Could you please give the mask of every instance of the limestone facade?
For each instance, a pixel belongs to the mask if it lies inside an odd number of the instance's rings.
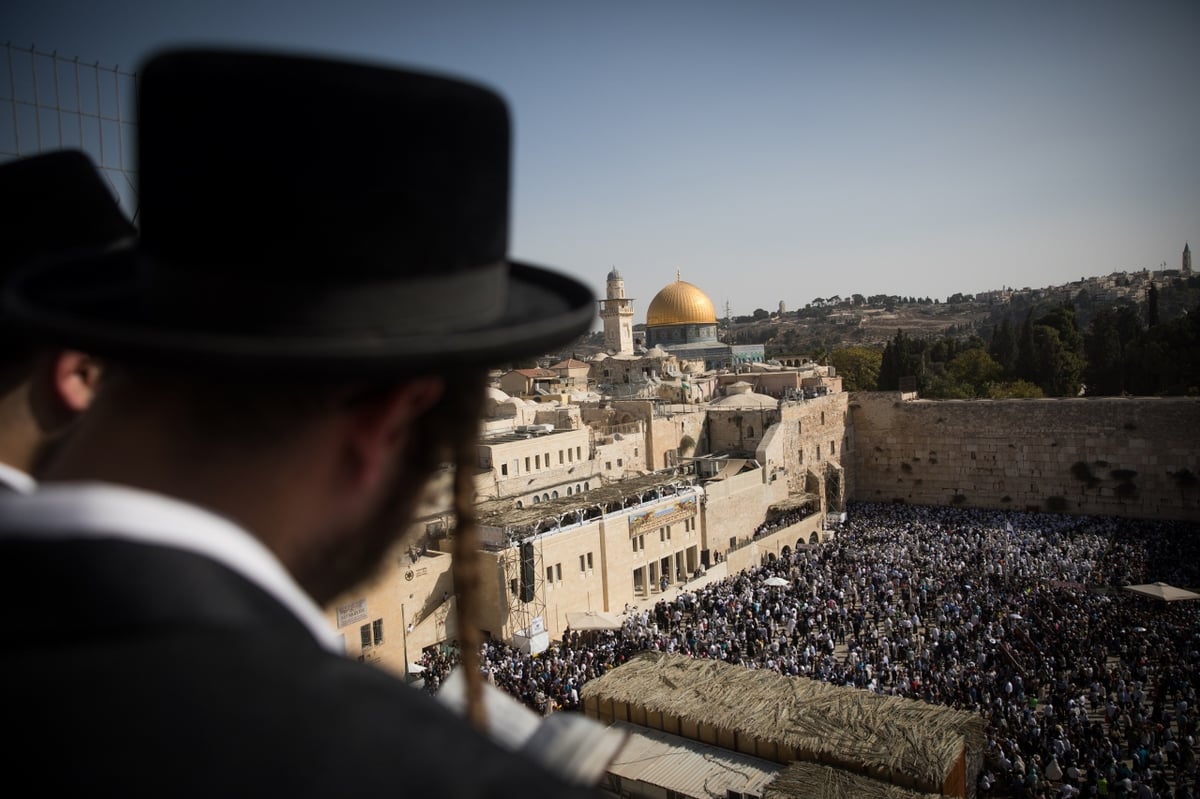
[[[851,496],[862,501],[885,501],[1153,518],[1200,520],[1200,398],[1092,398],[940,401],[903,400],[898,393],[863,393],[850,394],[850,422],[856,443],[851,458]]]

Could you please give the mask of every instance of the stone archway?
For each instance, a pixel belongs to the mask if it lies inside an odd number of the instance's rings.
[[[786,545],[782,547],[780,554],[781,558],[786,558],[790,557],[791,553],[791,548]]]
[[[820,544],[820,537],[818,531],[813,531],[809,538],[809,544],[811,545]]]

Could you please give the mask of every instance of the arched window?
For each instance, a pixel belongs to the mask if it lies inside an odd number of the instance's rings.
[[[558,491],[553,491],[551,495],[553,499],[558,499],[559,495]]]
[[[535,494],[532,498],[532,500],[533,504],[537,504],[540,502],[540,498],[536,495]]]

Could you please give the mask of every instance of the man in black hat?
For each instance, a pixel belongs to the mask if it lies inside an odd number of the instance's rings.
[[[80,248],[106,247],[135,236],[135,228],[122,213],[109,188],[89,158],[78,150],[59,150],[20,158],[0,165],[0,283],[30,261],[64,254]],[[80,351],[41,347],[8,326],[0,312],[0,492],[29,492],[36,486],[31,474],[71,422],[89,404],[98,375],[98,362]]]
[[[106,366],[98,397],[51,466],[38,493],[0,503],[0,606],[5,625],[3,706],[13,720],[8,773],[47,793],[77,794],[83,789],[123,795],[319,796],[397,793],[426,796],[591,795],[495,744],[442,706],[374,667],[350,661],[319,608],[372,574],[405,528],[426,478],[442,463],[457,460],[455,578],[460,614],[472,607],[472,456],[488,366],[561,346],[589,329],[596,305],[590,290],[568,277],[508,259],[509,121],[505,102],[484,87],[426,74],[286,54],[183,50],[158,54],[140,70],[138,144],[140,233],[137,246],[46,263],[9,287],[6,308],[33,334],[102,354]],[[459,621],[464,642],[472,631],[469,617]]]

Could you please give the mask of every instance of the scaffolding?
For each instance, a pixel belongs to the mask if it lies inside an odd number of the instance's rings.
[[[542,547],[540,537],[534,536],[524,540],[513,548],[516,558],[508,557],[504,558],[509,600],[509,614],[513,644],[518,645],[517,637],[523,637],[528,640],[545,631],[546,593]],[[527,573],[522,576],[523,568]]]

